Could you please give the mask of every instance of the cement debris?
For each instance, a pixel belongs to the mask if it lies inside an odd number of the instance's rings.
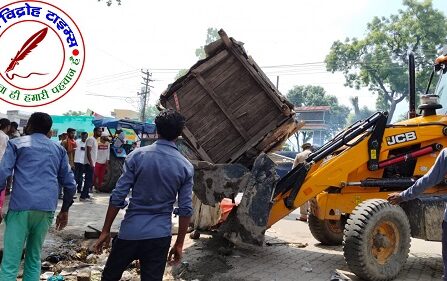
[[[194,176],[194,187],[193,189],[195,194],[204,205],[215,206],[221,202],[223,198],[231,198],[240,192],[244,190],[251,175],[250,171],[244,166],[240,164],[212,164],[204,161],[194,162],[195,173]]]

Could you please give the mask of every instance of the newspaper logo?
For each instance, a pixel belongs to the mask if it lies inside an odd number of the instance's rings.
[[[82,35],[78,27],[69,15],[54,5],[40,1],[19,1],[0,7],[0,99],[14,105],[26,107],[33,107],[45,105],[60,99],[74,87],[81,75],[85,60],[85,48]]]

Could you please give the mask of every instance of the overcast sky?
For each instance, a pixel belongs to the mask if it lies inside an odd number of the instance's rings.
[[[387,16],[396,12],[401,6],[401,0],[329,0],[251,1],[231,0],[223,1],[168,1],[122,0],[122,6],[114,4],[109,8],[104,1],[90,0],[66,0],[48,2],[55,3],[75,20],[84,36],[86,48],[86,63],[84,73],[75,88],[65,97],[56,102],[36,109],[54,114],[61,114],[69,110],[83,110],[90,109],[104,115],[109,115],[114,108],[136,109],[136,94],[140,89],[142,80],[140,69],[149,69],[153,74],[154,83],[150,98],[150,104],[155,103],[160,93],[173,81],[178,69],[191,67],[196,61],[195,49],[205,43],[207,27],[223,28],[229,36],[245,43],[245,48],[260,66],[298,65],[292,68],[275,67],[263,69],[276,84],[276,75],[280,75],[279,90],[284,94],[295,85],[321,85],[330,94],[336,95],[341,103],[349,105],[349,97],[359,95],[361,104],[374,109],[375,97],[370,95],[366,90],[357,91],[343,86],[344,80],[342,74],[333,74],[326,72],[323,62],[333,41],[350,37],[360,37],[364,35],[366,24],[375,16]],[[447,7],[444,0],[434,0],[434,6],[447,14]],[[0,101],[0,112],[13,109],[21,109]]]

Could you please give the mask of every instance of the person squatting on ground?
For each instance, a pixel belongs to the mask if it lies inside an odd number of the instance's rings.
[[[101,136],[102,131],[100,127],[95,127],[93,131],[93,136],[87,138],[86,140],[85,167],[84,165],[85,179],[84,186],[81,192],[80,201],[90,201],[91,199],[89,193],[93,185],[93,177],[94,169],[96,162],[98,147],[97,139]]]
[[[109,246],[111,226],[120,208],[128,207],[117,238],[115,238],[102,277],[103,281],[119,281],[123,272],[133,260],[140,260],[141,281],[162,281],[167,259],[174,263],[179,262],[182,256],[184,240],[192,213],[193,166],[178,150],[175,144],[176,139],[180,136],[185,124],[185,118],[175,111],[169,110],[162,112],[156,117],[155,122],[159,139],[154,144],[137,149],[127,156],[124,166],[124,171],[112,193],[102,232],[95,246],[98,253],[105,247]],[[179,217],[179,232],[175,243],[170,251],[173,206],[178,196],[178,208],[174,211]],[[132,190],[129,204],[125,200],[130,190]]]
[[[298,164],[303,163],[312,152],[312,148],[313,150],[312,144],[308,143],[305,143],[301,146],[303,151],[297,154],[294,161],[293,166],[294,169]],[[300,217],[296,219],[298,220],[306,222],[308,218],[309,202],[307,201],[301,206],[300,207]]]
[[[443,149],[438,156],[434,164],[430,170],[422,177],[417,180],[412,186],[403,191],[399,193],[393,193],[389,195],[388,200],[390,203],[396,205],[405,201],[408,201],[416,198],[424,192],[427,188],[432,187],[438,184],[443,180],[447,173],[447,149]],[[447,208],[444,213],[444,218],[442,224],[442,253],[444,270],[443,281],[447,281]]]
[[[76,188],[74,177],[69,165],[66,151],[58,144],[50,140],[47,135],[52,125],[52,119],[48,114],[37,112],[31,115],[25,130],[27,136],[14,139],[8,142],[5,154],[0,164],[0,188],[3,189],[7,178],[14,173],[14,178],[8,213],[5,218],[4,244],[3,257],[0,269],[0,281],[15,281],[18,273],[24,246],[26,247],[23,281],[35,281],[40,279],[41,267],[41,251],[43,242],[54,217],[54,213],[57,207],[59,185],[64,186],[64,197],[61,210],[56,219],[56,228],[61,231],[68,223],[68,210],[72,203]]]
[[[97,191],[101,191],[101,189],[103,182],[104,176],[108,167],[110,158],[110,143],[108,139],[109,134],[106,132],[102,132],[101,137],[98,143],[98,147],[97,156],[94,172],[94,185]]]

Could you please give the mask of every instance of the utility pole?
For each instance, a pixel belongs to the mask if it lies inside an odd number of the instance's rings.
[[[143,71],[145,70],[141,70],[141,71],[144,76],[142,77],[144,82],[140,83],[144,86],[144,91],[141,93],[139,93],[137,94],[142,96],[142,102],[141,121],[144,122],[145,122],[146,118],[146,112],[147,101],[150,95],[150,88],[152,88],[153,87],[149,85],[149,83],[155,80],[150,79],[152,75],[153,74],[148,71],[150,70]]]
[[[278,74],[276,83],[276,87],[279,91],[279,76]]]

